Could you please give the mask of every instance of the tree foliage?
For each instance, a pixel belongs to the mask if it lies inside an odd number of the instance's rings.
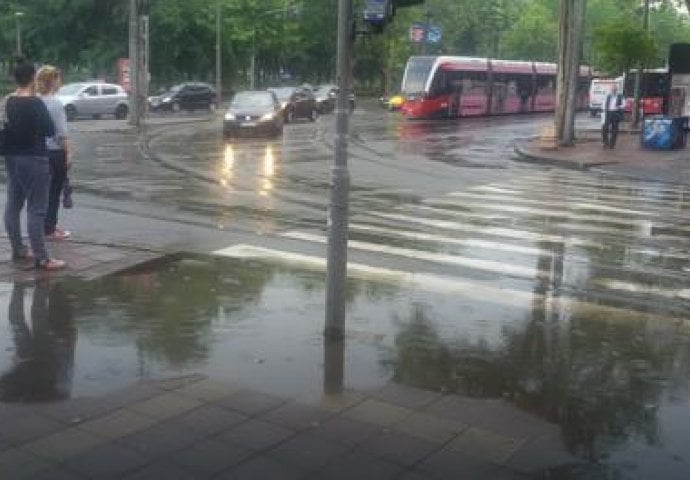
[[[334,75],[337,16],[337,0],[148,0],[150,7],[151,48],[151,73],[154,86],[186,79],[210,80],[214,78],[215,54],[216,2],[220,2],[223,14],[222,28],[223,76],[227,88],[239,88],[247,83],[250,58],[255,51],[260,83],[276,83],[283,76],[294,82],[332,80]],[[385,33],[377,37],[358,37],[354,65],[357,84],[372,90],[396,89],[407,57],[422,52],[421,46],[409,42],[409,27],[414,22],[429,22],[442,28],[443,36],[439,45],[428,45],[427,53],[487,56],[513,59],[553,61],[557,58],[558,2],[554,0],[427,0],[423,6],[400,9]],[[21,22],[23,51],[36,61],[55,63],[64,68],[69,78],[114,77],[117,58],[127,56],[128,1],[120,0],[13,0],[0,3],[0,50],[5,63],[15,50],[16,23]],[[620,62],[613,60],[615,44],[625,51],[630,50],[619,43],[625,35],[638,46],[643,0],[588,0],[584,53],[584,62],[605,70],[620,68]],[[690,18],[684,9],[690,0],[651,0],[649,31],[655,45],[648,66],[663,66],[670,43],[690,40]],[[362,0],[355,0],[357,18],[361,18]],[[23,12],[23,16],[15,17],[17,11]],[[652,45],[645,40],[643,48]]]

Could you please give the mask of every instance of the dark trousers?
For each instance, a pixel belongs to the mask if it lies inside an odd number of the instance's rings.
[[[50,181],[48,203],[44,231],[46,235],[52,234],[55,230],[58,220],[58,212],[60,204],[61,195],[67,173],[66,164],[66,158],[64,150],[49,150],[50,176]]]
[[[48,260],[48,255],[45,244],[44,231],[44,226],[48,200],[49,170],[48,157],[29,155],[6,155],[7,185],[7,200],[4,217],[5,227],[15,255],[21,254],[24,248],[22,241],[20,221],[20,214],[26,202],[27,205],[27,228],[31,247],[37,261]]]
[[[607,112],[602,129],[603,144],[606,147],[614,148],[616,143],[617,138],[619,129],[620,117],[620,112]]]

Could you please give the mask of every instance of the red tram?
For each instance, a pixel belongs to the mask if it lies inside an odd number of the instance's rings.
[[[440,56],[415,56],[408,60],[403,79],[401,93],[406,98],[401,111],[410,118],[450,118],[554,111],[556,104],[556,81],[557,65],[552,63],[498,60],[485,58]],[[577,93],[577,109],[586,109],[588,105],[589,86],[591,75],[590,67],[581,67]]]

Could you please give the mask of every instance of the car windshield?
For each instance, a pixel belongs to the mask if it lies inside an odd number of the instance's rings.
[[[183,87],[183,85],[176,85],[172,87],[171,87],[169,91],[169,93],[176,93],[182,89]]]
[[[83,84],[67,84],[69,85],[65,85],[58,90],[57,94],[60,95],[72,95],[77,93],[83,86]]]
[[[294,91],[294,87],[280,87],[282,88],[277,88],[270,90],[274,92],[279,100],[287,100],[291,96]]]
[[[273,100],[270,94],[263,92],[247,92],[245,93],[240,93],[235,96],[230,104],[231,108],[261,107],[269,107],[273,106]]]

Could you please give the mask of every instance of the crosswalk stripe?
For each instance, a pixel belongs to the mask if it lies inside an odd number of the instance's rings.
[[[425,291],[453,293],[472,298],[480,298],[486,301],[508,306],[527,307],[533,298],[533,293],[492,287],[477,281],[465,281],[456,278],[424,273],[414,273],[400,270],[371,266],[348,261],[347,267],[349,275],[367,280],[386,281],[404,287],[411,287]],[[214,255],[243,259],[262,259],[286,262],[304,267],[321,271],[327,267],[325,258],[242,244],[233,246],[215,251]]]
[[[535,302],[543,302],[543,307],[555,311],[561,311],[570,316],[574,315],[605,319],[610,322],[652,321],[667,325],[681,325],[690,327],[690,319],[682,317],[672,317],[597,303],[593,303],[566,296],[547,296],[528,290],[519,290],[507,288],[497,288],[484,282],[473,280],[469,281],[458,278],[425,273],[416,273],[393,269],[371,266],[348,261],[347,269],[350,277],[373,281],[384,281],[402,288],[409,288],[436,293],[450,293],[473,300],[524,309],[533,309]],[[239,259],[256,259],[282,262],[313,270],[323,271],[326,267],[326,260],[321,257],[301,254],[244,244],[237,244],[232,246],[214,251],[213,255]]]
[[[609,289],[632,293],[640,293],[668,298],[677,299],[690,300],[690,289],[672,289],[649,286],[613,279],[597,279],[593,281],[595,285]]]
[[[421,241],[434,242],[443,244],[456,245],[476,248],[537,256],[546,254],[548,251],[544,249],[529,247],[506,243],[475,239],[465,238],[458,238],[419,232],[410,231],[362,224],[360,223],[352,223],[349,228],[354,231],[365,232],[375,234],[380,234],[417,241]]]
[[[561,206],[566,207],[574,199],[563,192],[550,195],[540,194],[536,192],[523,192],[515,191],[511,192],[477,191],[460,191],[447,193],[447,197],[440,197],[429,199],[432,202],[438,199],[444,200],[448,197],[453,198],[466,198],[479,201],[508,202],[512,202],[526,205],[543,206]],[[662,200],[656,201],[642,198],[636,199],[630,196],[617,198],[607,198],[608,196],[597,195],[596,201],[604,201],[609,204],[614,204],[622,207],[627,206],[637,202],[642,203],[650,210],[656,212],[665,212],[678,213],[678,208],[672,208],[669,204],[669,200]],[[581,196],[576,196],[577,200],[582,200]],[[522,196],[529,193],[529,198]],[[653,206],[653,210],[648,208]]]
[[[487,260],[478,259],[457,255],[450,255],[372,243],[350,240],[347,246],[359,250],[373,252],[432,262],[441,264],[454,265],[478,270],[531,279],[537,277],[542,278],[548,276],[548,272],[541,271],[533,267],[515,265]],[[328,239],[324,236],[301,232],[293,231],[281,233],[281,236],[287,238],[325,244]]]
[[[498,227],[479,227],[462,223],[443,220],[436,220],[400,214],[377,212],[369,212],[366,214],[376,217],[439,228],[449,230],[467,232],[487,236],[495,236],[518,239],[525,241],[544,242],[578,246],[603,247],[602,243],[574,237],[565,237],[560,235],[536,233],[535,232]]]
[[[601,177],[594,179],[588,180],[584,178],[559,178],[552,175],[544,177],[518,177],[508,181],[503,185],[522,185],[531,187],[543,185],[545,181],[552,184],[560,184],[575,188],[583,188],[596,189],[600,190],[604,188],[613,189],[622,189],[651,192],[655,194],[661,193],[668,194],[688,193],[688,188],[683,186],[673,187],[666,185],[662,187],[657,183],[647,183],[638,181],[632,182],[628,180],[619,180],[609,177]]]

